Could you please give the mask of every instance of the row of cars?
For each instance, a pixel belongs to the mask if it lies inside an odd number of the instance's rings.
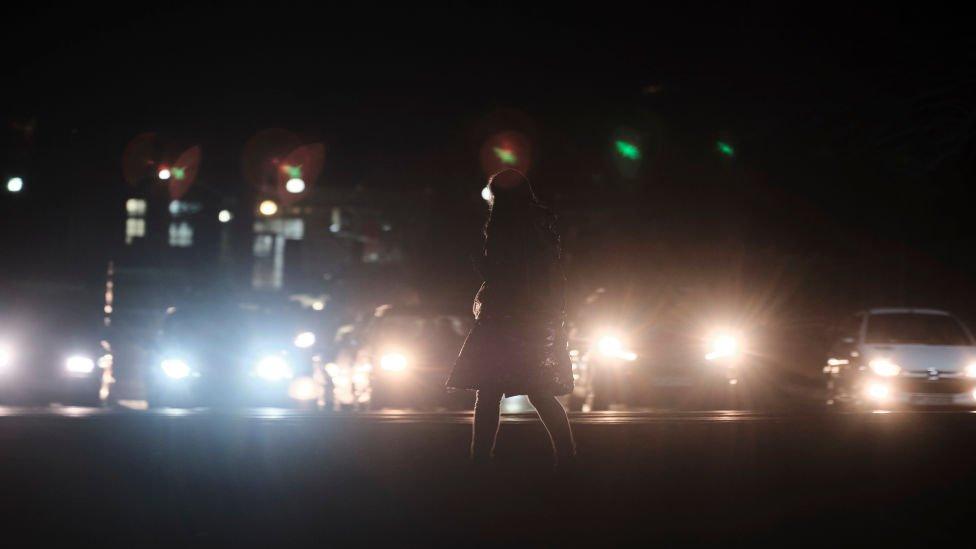
[[[312,308],[237,299],[197,299],[167,309],[153,329],[138,338],[111,337],[124,331],[81,329],[92,324],[88,317],[49,313],[37,300],[20,307],[8,300],[0,318],[0,402],[32,400],[84,405],[108,404],[120,398],[118,379],[135,379],[140,397],[151,407],[239,406],[294,406],[335,409],[415,408],[436,409],[469,409],[473,402],[471,393],[445,391],[444,382],[472,322],[470,314],[437,307],[383,306],[361,317],[333,323],[322,321],[329,316]],[[768,330],[744,329],[745,322],[710,323],[680,307],[658,308],[652,322],[645,317],[629,318],[618,309],[593,306],[576,311],[567,324],[576,388],[564,401],[571,410],[605,410],[615,406],[698,409],[756,407],[773,374],[789,369],[782,358],[771,360],[776,339]],[[860,312],[839,327],[823,370],[827,402],[832,409],[913,406],[976,406],[976,339],[961,321],[944,310],[889,308]],[[61,295],[54,302],[75,302]]]

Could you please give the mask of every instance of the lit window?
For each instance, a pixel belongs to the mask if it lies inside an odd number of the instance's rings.
[[[276,289],[282,286],[284,275],[284,255],[286,240],[283,235],[257,234],[254,239],[253,246],[253,252],[255,260],[253,264],[252,281],[252,287],[259,289],[263,288]]]
[[[190,215],[199,212],[202,208],[201,204],[196,202],[187,202],[176,200],[170,202],[168,207],[170,214],[174,217],[178,217],[186,215]]]
[[[289,240],[302,240],[304,236],[304,221],[301,219],[287,219],[278,218],[274,219],[260,219],[256,220],[253,226],[253,230],[256,235],[267,234],[282,236]]]
[[[125,242],[127,245],[132,243],[135,238],[140,238],[145,236],[145,219],[131,217],[126,220],[125,233]]]
[[[133,216],[140,217],[146,215],[146,201],[142,199],[130,198],[125,202],[126,211],[129,216]]]
[[[274,246],[274,235],[262,234],[260,235],[255,235],[253,250],[254,257],[259,258],[267,258],[271,256]]]
[[[188,222],[176,222],[169,225],[169,245],[172,247],[189,247],[193,245],[193,228]]]

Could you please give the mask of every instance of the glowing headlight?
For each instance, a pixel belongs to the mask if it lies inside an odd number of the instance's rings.
[[[620,339],[614,336],[609,335],[605,335],[598,340],[597,347],[602,354],[609,356],[615,356],[623,350],[623,345]]]
[[[255,369],[255,375],[269,381],[277,381],[292,377],[292,370],[288,363],[282,357],[274,355],[269,355],[259,360]]]
[[[320,394],[319,387],[311,377],[299,377],[292,381],[289,387],[289,396],[296,400],[302,401],[317,400]]]
[[[89,374],[95,369],[95,363],[91,358],[79,355],[74,355],[67,358],[65,364],[65,368],[67,372],[77,374]]]
[[[866,395],[871,399],[875,401],[883,401],[887,400],[890,394],[890,390],[887,385],[879,383],[870,383],[866,389]]]
[[[636,360],[637,354],[627,349],[626,349],[622,341],[617,337],[613,335],[604,335],[597,340],[597,348],[601,354],[608,357],[622,359],[628,361]]]
[[[869,366],[874,373],[883,377],[893,377],[899,375],[901,368],[897,365],[887,359],[875,359],[870,361]]]
[[[161,368],[165,375],[173,379],[180,379],[185,378],[190,375],[191,371],[190,368],[186,362],[180,359],[163,359],[160,364]]]
[[[705,358],[709,361],[726,358],[734,358],[740,355],[741,349],[741,344],[739,338],[731,334],[723,333],[712,336],[709,341]]]
[[[294,339],[293,343],[296,347],[301,348],[308,348],[314,345],[316,341],[316,337],[314,333],[306,331],[298,334]]]
[[[382,356],[380,361],[380,365],[383,370],[390,371],[402,371],[406,369],[408,361],[407,357],[400,353],[392,352],[394,353],[387,353]]]
[[[13,362],[13,354],[12,349],[8,346],[4,344],[0,343],[0,371],[6,370]]]
[[[976,363],[972,363],[968,365],[967,365],[965,369],[965,373],[966,377],[972,378],[976,378]]]

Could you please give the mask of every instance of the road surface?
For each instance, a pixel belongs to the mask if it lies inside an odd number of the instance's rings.
[[[268,409],[216,412],[203,410],[115,411],[74,408],[0,408],[0,511],[7,535],[26,534],[39,544],[43,539],[110,544],[142,544],[344,545],[606,545],[614,543],[754,543],[768,539],[781,543],[877,542],[886,539],[930,544],[970,538],[976,438],[976,414],[966,412],[818,413],[767,414],[743,412],[611,412],[573,415],[582,459],[576,472],[554,476],[549,467],[544,429],[529,413],[505,417],[494,470],[471,471],[465,460],[470,414],[409,413],[329,414]]]

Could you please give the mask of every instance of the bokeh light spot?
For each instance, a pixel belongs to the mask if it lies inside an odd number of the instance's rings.
[[[7,191],[13,193],[17,193],[23,190],[24,186],[23,178],[19,177],[11,177],[7,182],[6,187]]]
[[[519,132],[513,131],[504,131],[491,136],[484,144],[481,150],[481,156],[482,168],[486,174],[493,174],[508,168],[514,168],[524,172],[528,171],[531,161],[531,147],[527,138]]]
[[[293,177],[287,181],[285,187],[288,192],[294,194],[302,193],[306,188],[305,181],[298,177]]]
[[[615,147],[618,154],[624,158],[632,160],[639,160],[641,155],[638,146],[630,142],[622,140],[617,140],[615,143]]]
[[[272,200],[265,200],[260,203],[259,207],[259,211],[262,215],[269,216],[275,215],[278,211],[278,205]]]
[[[512,150],[504,148],[498,147],[493,148],[495,154],[500,161],[504,164],[509,165],[516,165],[518,162],[518,158],[516,154]]]

